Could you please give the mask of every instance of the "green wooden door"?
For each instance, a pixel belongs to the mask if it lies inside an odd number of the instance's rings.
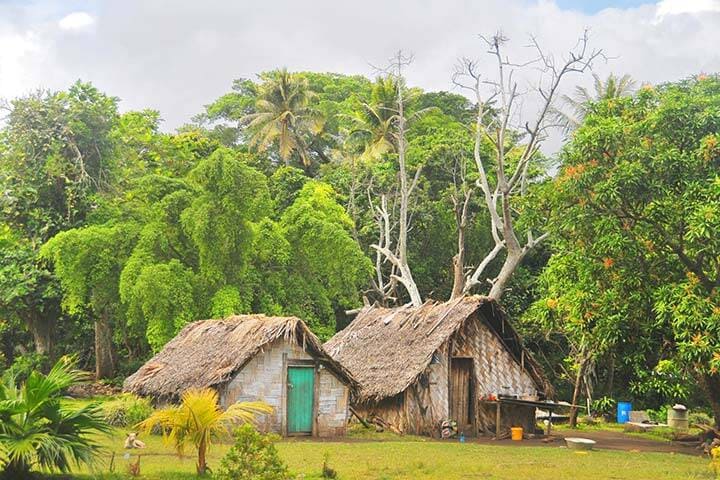
[[[314,367],[296,367],[288,366],[287,391],[287,414],[288,434],[306,433],[311,435],[312,431],[312,423],[314,392]]]

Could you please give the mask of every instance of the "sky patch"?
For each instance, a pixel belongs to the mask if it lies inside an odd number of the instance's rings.
[[[58,25],[62,30],[71,31],[77,31],[86,29],[92,26],[95,22],[94,18],[89,14],[85,12],[74,12],[65,16],[59,20]]]
[[[562,9],[578,11],[588,14],[593,14],[608,8],[625,9],[636,7],[646,4],[653,4],[652,0],[557,0],[556,3]]]
[[[122,98],[121,110],[156,108],[165,120],[163,128],[172,131],[203,111],[203,107],[229,91],[235,78],[252,78],[264,71],[285,67],[292,71],[316,71],[375,76],[373,65],[383,65],[399,48],[414,54],[415,62],[407,69],[408,83],[429,90],[459,92],[452,82],[453,70],[459,58],[479,59],[488,76],[494,72],[478,34],[491,35],[500,30],[511,40],[507,53],[519,62],[531,59],[532,51],[526,47],[533,34],[549,53],[562,57],[589,27],[592,46],[604,49],[609,59],[598,63],[594,71],[601,76],[630,74],[639,84],[675,81],[700,73],[720,72],[720,50],[708,47],[720,44],[720,0],[664,0],[648,3],[636,0],[423,0],[340,2],[333,0],[313,0],[313,8],[295,0],[267,0],[263,2],[235,2],[224,0],[175,0],[171,2],[140,0],[70,0],[0,1],[0,99],[10,99],[39,89],[64,90],[77,80],[89,81],[110,95]],[[576,85],[592,87],[591,75],[569,77],[562,93],[570,93]],[[521,88],[527,88],[535,75],[517,77]]]

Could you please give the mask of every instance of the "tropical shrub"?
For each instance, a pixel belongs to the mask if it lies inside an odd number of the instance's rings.
[[[608,416],[612,415],[615,410],[616,405],[616,401],[612,398],[605,396],[597,399],[592,402],[591,411],[597,416]]]
[[[667,420],[667,414],[669,407],[668,405],[663,405],[656,409],[647,409],[646,411],[651,420],[660,423],[665,423]]]
[[[9,374],[14,376],[18,382],[24,381],[34,371],[47,371],[50,367],[50,362],[47,355],[34,352],[31,352],[15,357],[10,368],[13,373]]]
[[[136,426],[150,434],[156,426],[162,430],[165,441],[173,444],[178,454],[182,455],[189,444],[198,451],[197,472],[200,476],[207,472],[206,454],[208,449],[213,442],[229,436],[232,427],[240,424],[253,422],[257,414],[271,413],[273,408],[263,402],[239,402],[230,406],[227,410],[223,411],[219,405],[217,392],[212,389],[189,389],[182,395],[180,405],[157,410],[148,418]]]
[[[234,436],[235,443],[223,458],[219,470],[213,477],[217,480],[233,480],[237,479],[254,480],[286,480],[291,478],[286,465],[280,458],[274,444],[278,436],[273,435],[263,435],[250,425],[246,424],[237,429]]]
[[[0,385],[0,477],[8,479],[28,478],[33,469],[68,472],[72,466],[91,465],[99,454],[100,446],[93,438],[92,434],[109,432],[109,427],[103,418],[99,405],[92,404],[77,408],[64,405],[61,401],[62,394],[67,388],[84,380],[86,374],[76,369],[74,361],[63,356],[46,375],[34,371],[21,383],[12,369],[5,373]]]
[[[711,416],[704,412],[690,412],[688,417],[690,425],[706,425],[711,426],[715,424],[714,420]]]
[[[148,399],[138,397],[132,394],[125,394],[103,404],[103,412],[105,420],[111,425],[121,427],[136,425],[149,417],[153,412],[153,407]]]

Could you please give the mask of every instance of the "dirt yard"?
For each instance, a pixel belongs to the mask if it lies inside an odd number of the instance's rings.
[[[675,453],[698,456],[703,453],[694,446],[679,442],[672,442],[638,436],[616,431],[599,430],[586,430],[575,432],[571,432],[564,430],[553,433],[554,442],[544,442],[539,439],[527,439],[517,443],[507,439],[496,441],[488,437],[480,437],[476,439],[471,439],[467,441],[483,444],[492,444],[502,446],[509,446],[514,444],[518,446],[546,446],[555,448],[564,445],[564,437],[578,437],[591,439],[597,442],[595,448],[600,449],[640,452]]]

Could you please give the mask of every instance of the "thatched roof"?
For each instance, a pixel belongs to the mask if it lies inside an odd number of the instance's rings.
[[[163,401],[174,401],[187,389],[193,387],[199,388],[214,387],[229,381],[245,364],[270,343],[281,338],[301,346],[354,389],[358,385],[348,371],[325,352],[319,340],[300,319],[293,317],[268,317],[264,315],[238,315],[219,320],[196,321],[188,325],[156,355],[124,382],[124,390]]]
[[[323,345],[331,356],[348,368],[360,385],[359,397],[361,401],[378,400],[399,394],[412,384],[430,363],[433,353],[465,325],[466,321],[477,311],[479,316],[497,336],[515,360],[523,365],[537,386],[538,390],[551,397],[554,393],[540,366],[524,346],[498,303],[486,297],[468,296],[444,303],[428,302],[417,308],[409,306],[390,309],[371,306],[364,308],[348,326]]]

